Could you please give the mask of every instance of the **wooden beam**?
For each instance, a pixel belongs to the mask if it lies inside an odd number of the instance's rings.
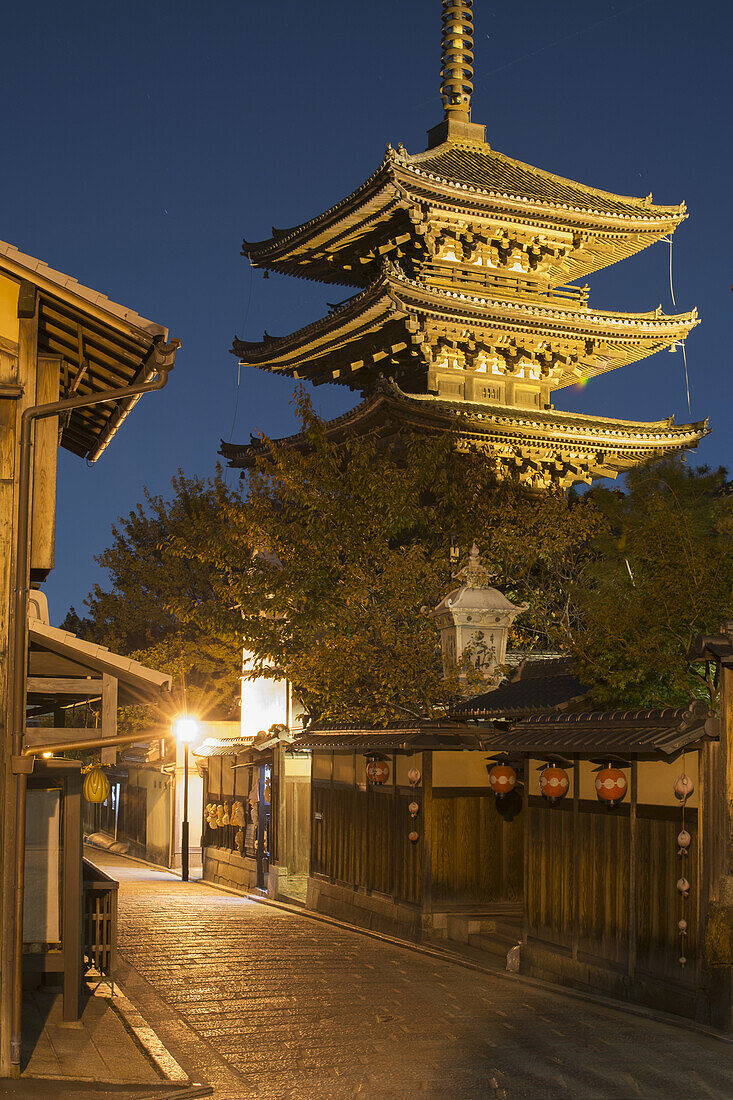
[[[31,650],[29,657],[29,675],[39,677],[72,677],[76,676],[83,678],[89,675],[90,668],[54,653],[46,651]]]
[[[27,682],[27,688],[28,694],[76,694],[93,696],[102,694],[103,686],[103,680],[86,678],[29,676]]]
[[[104,673],[102,679],[103,686],[102,705],[101,728],[103,738],[114,738],[117,734],[118,679],[110,675]],[[117,749],[111,747],[101,749],[101,764],[115,764],[117,759]]]
[[[44,576],[54,567],[55,557],[56,494],[57,490],[58,416],[37,421],[34,430],[33,477],[31,526],[31,575],[38,574]],[[45,404],[59,400],[60,358],[52,356],[39,356],[37,361],[36,404]]]
[[[47,744],[51,746],[71,741],[99,740],[100,732],[98,728],[27,727],[25,731],[25,744],[31,748]]]

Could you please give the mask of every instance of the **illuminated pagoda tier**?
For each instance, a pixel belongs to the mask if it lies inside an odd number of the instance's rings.
[[[243,251],[255,267],[356,288],[356,293],[317,321],[286,336],[254,342],[235,340],[233,351],[243,363],[295,378],[345,385],[365,397],[364,405],[327,426],[334,439],[364,429],[392,433],[400,424],[431,433],[453,426],[461,442],[475,444],[494,457],[500,473],[513,473],[532,486],[567,485],[617,473],[647,459],[695,446],[707,432],[707,422],[677,426],[670,420],[641,423],[555,412],[551,393],[674,346],[697,324],[697,314],[619,313],[590,307],[587,286],[566,285],[670,235],[687,215],[684,206],[656,206],[651,199],[619,196],[565,179],[495,152],[485,141],[485,128],[470,121],[473,33],[471,0],[443,0],[443,122],[429,132],[428,151],[415,155],[388,147],[384,162],[360,188],[318,217],[258,243],[244,242]],[[221,444],[231,467],[250,467],[260,449],[255,441],[249,445]]]

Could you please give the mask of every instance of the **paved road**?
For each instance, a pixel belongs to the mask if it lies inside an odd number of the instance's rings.
[[[120,881],[120,947],[128,966],[124,978],[129,993],[182,1064],[214,1085],[219,1100],[258,1097],[280,1100],[330,1100],[338,1098],[489,1098],[493,1100],[626,1098],[733,1099],[733,1045],[693,1031],[674,1027],[474,971],[274,908],[227,895],[196,883],[184,884],[116,857],[104,857],[103,866]]]

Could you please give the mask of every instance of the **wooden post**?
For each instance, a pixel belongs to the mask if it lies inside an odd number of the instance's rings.
[[[716,892],[719,900],[727,905],[733,904],[733,669],[721,663],[721,706],[719,764],[721,804],[724,808],[721,835],[722,839],[721,864],[722,879]]]
[[[397,904],[397,840],[398,818],[397,784],[396,765],[397,754],[393,751],[392,756],[392,817],[390,865],[390,885],[394,905]]]
[[[638,790],[638,763],[635,758],[631,764],[631,781],[629,817],[629,886],[628,921],[628,976],[634,979],[636,970],[638,933],[637,924],[638,863],[637,841],[638,837],[637,820]]]
[[[529,894],[529,861],[530,839],[530,797],[529,793],[531,765],[531,759],[527,756],[525,762],[523,805],[524,826],[523,831],[523,920],[522,943],[527,943],[529,927],[528,900]]]
[[[15,585],[19,464],[20,418],[24,409],[34,403],[35,393],[38,325],[36,289],[28,284],[22,284],[19,300],[18,343],[14,349],[3,345],[0,361],[0,382],[16,384],[22,388],[22,395],[15,400],[2,398],[0,458],[0,742],[5,748],[0,776],[0,817],[2,832],[0,847],[0,1029],[0,1078],[19,1072],[19,1063],[12,1064],[11,1048],[14,984],[14,947],[15,817],[17,777],[12,774],[11,746],[13,723],[10,685],[12,674],[8,659],[15,628],[13,602],[10,597]]]
[[[433,908],[432,879],[432,838],[433,816],[433,751],[424,751],[422,755],[422,777],[423,799],[422,811],[423,819],[422,825],[423,839],[422,910],[424,914],[432,918]]]
[[[31,523],[31,577],[42,580],[54,566],[55,556],[55,528],[58,440],[58,416],[37,421],[34,431],[33,479]],[[36,405],[59,401],[60,356],[39,357],[37,367]]]
[[[579,817],[580,795],[580,760],[576,754],[574,761],[573,786],[573,807],[572,812],[573,828],[572,832],[573,840],[573,899],[572,912],[573,916],[572,941],[572,956],[575,961],[578,957],[580,930],[580,836]]]
[[[102,677],[102,693],[101,732],[103,738],[111,738],[117,736],[118,680],[114,677],[105,673]],[[101,749],[101,764],[115,765],[117,757],[117,749],[111,747]]]
[[[79,772],[66,775],[64,783],[64,851],[63,874],[63,952],[64,960],[63,1011],[63,1021],[71,1021],[79,1019],[79,1000],[81,980],[81,938],[82,880],[81,811],[81,777]]]

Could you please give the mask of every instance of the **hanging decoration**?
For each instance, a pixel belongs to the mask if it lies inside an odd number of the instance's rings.
[[[680,945],[679,965],[684,968],[687,962],[685,949],[688,926],[686,918],[686,905],[689,898],[691,887],[687,874],[687,860],[689,856],[692,836],[685,827],[685,811],[687,802],[694,791],[694,783],[685,770],[685,754],[683,753],[683,772],[676,780],[674,784],[674,796],[682,805],[682,827],[677,836],[678,853],[681,863],[681,874],[676,884],[676,888],[680,896],[681,908],[681,918],[678,922],[678,929]]]
[[[677,799],[684,804],[694,792],[694,785],[692,780],[687,774],[683,773],[676,780],[674,786],[674,794]]]
[[[226,827],[230,824],[230,818],[229,807],[225,804],[223,807],[222,821],[222,825]]]
[[[83,784],[83,794],[85,799],[91,803],[105,803],[109,794],[109,781],[101,765],[93,765],[86,773]]]
[[[419,804],[414,801],[409,804],[408,808],[411,818],[415,818],[419,811]]]
[[[598,799],[610,809],[614,809],[624,797],[626,793],[628,785],[624,771],[609,764],[608,766],[599,770],[596,775],[595,786]]]
[[[366,774],[368,781],[374,785],[383,785],[388,779],[390,774],[389,765],[385,760],[373,759],[368,762],[366,769]]]
[[[515,770],[508,765],[498,764],[490,769],[488,776],[490,787],[492,791],[498,798],[502,798],[515,789],[517,781],[517,776]]]
[[[550,764],[543,769],[540,774],[540,786],[541,794],[552,804],[561,800],[568,793],[569,785],[568,776],[564,769]]]
[[[216,806],[217,822],[218,827],[224,827],[225,823],[224,819],[225,809],[224,804],[220,804]]]
[[[239,828],[235,834],[235,844],[241,856],[243,854],[245,834],[242,828]]]
[[[230,816],[230,823],[231,825],[240,827],[246,825],[245,811],[244,804],[241,801],[233,803]]]
[[[212,830],[218,828],[217,806],[213,803],[208,803],[206,809],[206,817],[207,823]]]
[[[419,838],[418,832],[413,830],[408,834],[408,838],[412,843],[416,843]]]
[[[408,773],[408,779],[411,785],[414,789],[420,783],[421,777],[421,772],[416,768],[411,768]]]

